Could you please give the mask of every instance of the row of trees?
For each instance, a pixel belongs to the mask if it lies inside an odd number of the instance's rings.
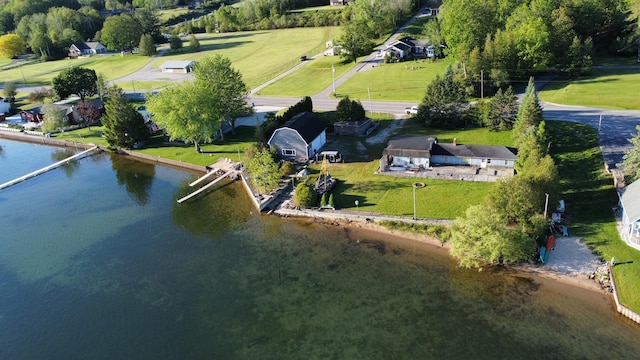
[[[634,7],[640,9],[640,4],[623,0],[488,0],[447,0],[442,4],[439,21],[429,24],[429,32],[436,34],[435,39],[446,43],[448,53],[457,60],[466,63],[467,70],[474,81],[478,84],[481,71],[498,89],[508,77],[525,75],[535,71],[560,70],[570,74],[582,73],[591,68],[591,55],[594,50],[611,55],[637,52],[639,44],[638,14],[631,11]]]
[[[517,113],[512,133],[518,146],[517,175],[505,180],[500,180],[492,189],[485,204],[469,207],[464,217],[458,218],[452,228],[451,253],[465,267],[480,267],[501,262],[517,262],[531,259],[538,245],[545,245],[548,222],[542,210],[547,195],[552,199],[557,197],[558,174],[554,161],[547,152],[548,142],[545,132],[545,125],[532,78]]]

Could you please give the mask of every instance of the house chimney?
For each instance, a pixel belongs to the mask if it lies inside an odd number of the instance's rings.
[[[457,146],[457,138],[454,138],[453,141],[453,146]]]

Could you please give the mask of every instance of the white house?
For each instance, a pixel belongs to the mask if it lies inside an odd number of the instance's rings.
[[[305,162],[313,159],[326,142],[326,126],[318,116],[311,112],[304,112],[294,116],[281,127],[275,130],[268,142],[269,145],[274,147],[281,158],[287,160]]]
[[[188,73],[192,71],[195,65],[195,61],[189,60],[169,60],[164,63],[161,67],[162,72],[179,73]]]
[[[383,152],[381,160],[381,171],[404,171],[408,169],[415,170],[425,169],[434,166],[470,166],[483,169],[489,168],[500,169],[500,173],[512,173],[517,159],[516,149],[503,146],[493,146],[458,144],[455,138],[452,144],[440,144],[435,136],[408,136],[391,140]]]
[[[619,206],[623,228],[621,232],[622,238],[626,241],[628,245],[640,250],[640,181],[636,181],[619,190]]]
[[[74,43],[69,47],[69,57],[76,57],[86,55],[90,55],[106,53],[108,49],[104,45],[99,42],[80,42]]]

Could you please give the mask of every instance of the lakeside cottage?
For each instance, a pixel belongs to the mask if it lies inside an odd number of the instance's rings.
[[[304,162],[314,159],[315,155],[326,143],[326,126],[316,113],[308,112],[304,112],[294,116],[282,126],[274,131],[268,142],[269,145],[275,147],[280,158],[291,161]]]
[[[640,181],[636,181],[619,190],[618,194],[619,198],[618,208],[622,224],[621,236],[628,245],[640,250]]]
[[[437,138],[433,136],[404,136],[389,141],[380,160],[380,173],[420,172],[423,177],[440,177],[446,173],[451,176],[456,175],[455,179],[467,179],[479,181],[495,181],[496,177],[512,176],[515,172],[515,163],[517,159],[517,149],[508,147],[466,144],[459,144],[455,138],[451,144],[439,143]],[[448,171],[444,170],[433,172],[429,172],[435,167],[451,167]]]

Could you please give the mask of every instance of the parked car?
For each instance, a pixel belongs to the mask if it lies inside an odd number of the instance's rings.
[[[414,115],[418,113],[418,106],[411,106],[413,107],[409,107],[405,108],[405,113],[409,115]]]
[[[305,55],[304,55],[300,57],[300,61],[306,61],[307,60],[307,56]]]

